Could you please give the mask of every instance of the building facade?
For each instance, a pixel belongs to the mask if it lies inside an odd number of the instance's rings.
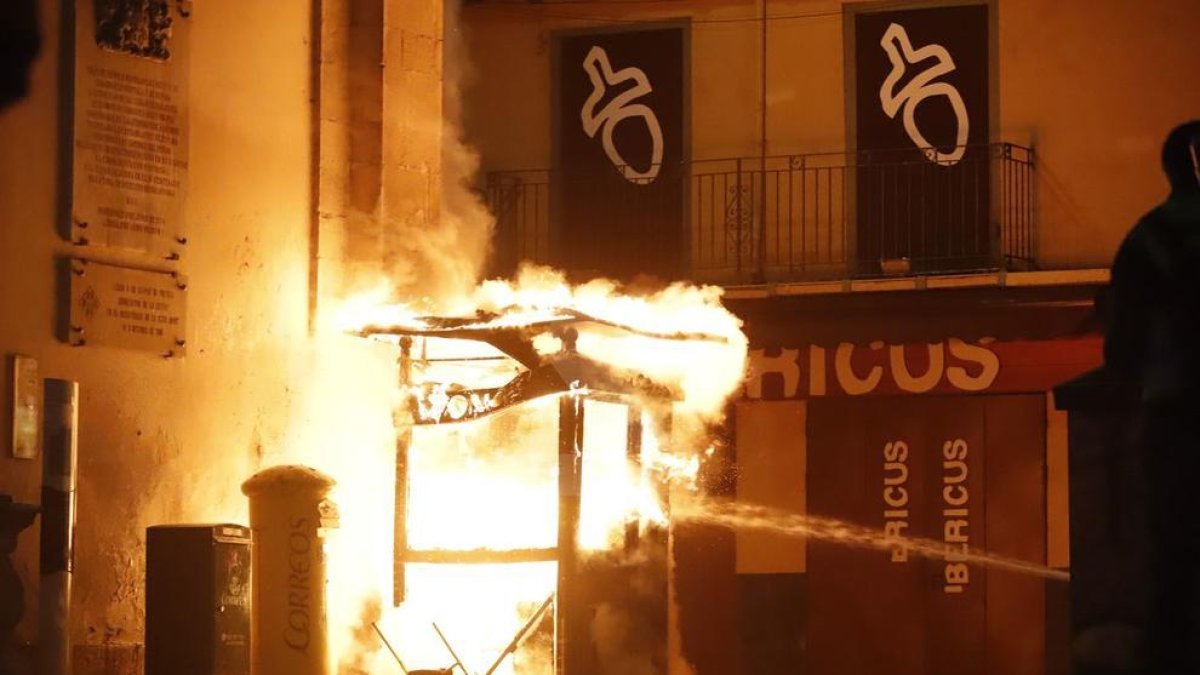
[[[993,569],[958,556],[973,548],[1069,572],[1066,417],[1053,406],[1052,387],[1100,365],[1102,324],[1096,306],[1113,252],[1127,228],[1167,193],[1158,162],[1159,145],[1171,127],[1195,115],[1200,98],[1179,85],[1197,61],[1180,22],[1198,17],[1190,3],[1092,3],[1086,8],[1029,0],[875,2],[467,2],[464,29],[473,67],[464,96],[466,137],[480,150],[481,184],[497,219],[494,262],[501,273],[526,260],[562,267],[582,278],[600,274],[631,281],[683,278],[726,286],[726,302],[744,321],[751,343],[751,365],[743,397],[731,408],[729,481],[714,480],[709,492],[789,511],[840,518],[890,534],[925,537],[946,547],[931,559],[903,550],[861,550],[760,532],[732,534],[705,525],[680,524],[676,540],[679,620],[685,655],[696,673],[1062,673],[1071,664],[1067,582]],[[1132,25],[1156,26],[1153,36],[1129,33]]]
[[[1066,429],[1047,392],[1100,360],[1093,301],[1122,232],[1166,192],[1157,167],[1158,145],[1167,129],[1200,109],[1192,34],[1197,12],[1191,1],[1070,3],[1034,0],[896,2],[820,0],[464,1],[453,52],[445,38],[445,4],[436,0],[158,1],[189,22],[186,74],[186,200],[177,215],[182,248],[166,255],[80,236],[72,213],[78,110],[94,74],[79,68],[79,26],[101,2],[38,0],[43,42],[27,97],[0,112],[0,348],[7,365],[0,436],[19,436],[16,355],[36,360],[39,376],[79,383],[77,523],[69,636],[77,675],[140,673],[145,626],[145,527],[170,522],[245,521],[241,479],[288,454],[340,478],[349,421],[383,457],[384,497],[394,455],[391,409],[379,393],[393,386],[394,358],[361,345],[341,345],[330,363],[317,329],[324,301],[383,276],[420,296],[482,254],[487,238],[426,236],[460,215],[443,213],[465,157],[448,162],[442,120],[458,118],[480,161],[479,186],[495,217],[494,265],[502,273],[523,261],[552,263],[579,277],[683,279],[724,285],[752,340],[751,373],[730,417],[728,451],[714,459],[709,491],[792,512],[827,515],[1069,569],[1065,496]],[[695,523],[678,523],[676,541],[679,639],[696,674],[909,672],[1059,673],[1066,662],[1065,592],[1060,583],[899,551],[867,552]],[[74,259],[187,281],[185,356],[71,339],[69,270]],[[27,610],[7,657],[26,673],[38,641],[39,541],[36,526],[20,535],[12,560],[25,586]],[[44,458],[15,450],[0,452],[0,492],[24,504],[40,501]],[[460,250],[420,258],[447,240]]]
[[[292,449],[312,450],[306,462],[337,476],[346,448],[382,447],[385,461],[394,450],[390,404],[369,402],[370,373],[380,374],[379,387],[394,386],[394,359],[348,342],[334,348],[357,381],[319,384],[329,346],[316,329],[318,307],[358,279],[373,280],[399,263],[392,244],[402,228],[433,227],[440,203],[443,2],[358,2],[158,2],[190,43],[171,42],[169,60],[187,97],[176,129],[191,151],[176,158],[187,200],[170,224],[187,238],[175,256],[165,256],[72,235],[72,169],[81,172],[72,125],[75,105],[98,80],[77,59],[92,37],[85,28],[121,3],[37,1],[41,46],[27,96],[0,111],[0,342],[7,375],[0,400],[6,412],[14,407],[14,356],[36,360],[37,376],[79,383],[77,480],[71,616],[64,630],[72,645],[75,674],[141,674],[145,621],[145,528],[160,523],[245,522],[248,508],[239,483],[261,467],[277,463]],[[70,312],[69,276],[60,274],[72,260],[88,260],[134,273],[188,278],[183,334],[187,356],[67,337],[64,325]],[[0,662],[31,673],[35,647],[52,639],[39,630],[39,528],[38,523],[20,535],[12,563],[25,588],[25,614]],[[15,450],[12,413],[5,412],[1,423],[0,492],[28,505],[41,502],[43,454]],[[325,420],[348,420],[373,407],[379,414],[375,444],[348,444],[322,432]],[[351,406],[332,416],[321,411],[338,399]],[[141,56],[121,54],[122,64],[145,62]],[[382,227],[379,214],[398,214]]]

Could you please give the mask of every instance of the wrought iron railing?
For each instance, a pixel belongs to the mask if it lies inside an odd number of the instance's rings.
[[[677,167],[662,167],[653,188],[625,183],[618,170],[602,176],[571,176],[546,170],[489,173],[485,196],[497,220],[494,256],[499,272],[506,272],[522,260],[551,264],[582,275],[596,274],[627,277],[640,273],[726,284],[1023,269],[1035,267],[1035,224],[1034,155],[1030,149],[1006,143],[968,147],[961,160],[952,165],[933,163],[919,150],[836,153],[696,161]]]

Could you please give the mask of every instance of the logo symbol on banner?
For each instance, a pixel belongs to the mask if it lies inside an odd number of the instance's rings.
[[[657,115],[649,106],[632,101],[651,93],[653,89],[644,71],[633,66],[614,72],[606,51],[598,46],[593,46],[584,60],[583,66],[594,88],[581,110],[582,127],[589,138],[595,138],[597,131],[602,131],[602,144],[609,160],[620,169],[624,177],[631,182],[645,184],[652,182],[658,175],[663,155],[663,135]],[[612,130],[621,122],[630,118],[642,118],[650,134],[652,145],[650,166],[644,171],[637,171],[622,156],[615,146]],[[629,90],[617,95],[597,113],[596,108],[609,87],[628,81],[635,83]]]
[[[964,155],[969,132],[969,118],[961,95],[953,85],[943,82],[932,82],[937,78],[952,72],[956,69],[953,59],[945,48],[937,44],[930,44],[915,50],[904,27],[892,22],[879,42],[893,65],[880,90],[880,99],[884,113],[891,119],[903,108],[903,125],[910,139],[923,150],[928,161],[947,166],[957,164]],[[927,99],[936,96],[944,96],[951,105],[957,121],[957,145],[951,153],[943,153],[933,147],[918,128],[914,117],[917,106]],[[896,87],[908,67],[928,58],[936,59],[936,63],[916,75],[897,92]]]

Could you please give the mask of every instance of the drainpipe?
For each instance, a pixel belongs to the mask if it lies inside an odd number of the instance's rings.
[[[761,23],[761,122],[760,135],[761,139],[760,150],[760,191],[761,197],[760,208],[756,209],[759,226],[759,233],[757,264],[757,281],[765,284],[767,233],[766,214],[767,210],[766,199],[766,179],[768,144],[768,17],[767,0],[762,0]]]
[[[76,477],[79,386],[77,382],[47,378],[44,393],[45,404],[41,539],[40,549],[39,636],[38,658],[40,675],[67,675],[71,672],[70,655],[71,649],[69,631],[76,506]]]

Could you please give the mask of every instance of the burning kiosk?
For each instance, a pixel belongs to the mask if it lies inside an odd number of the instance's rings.
[[[538,672],[572,675],[625,671],[636,661],[639,672],[667,672],[669,555],[668,488],[674,462],[663,462],[659,444],[671,435],[672,403],[681,397],[677,387],[581,354],[577,346],[580,336],[607,338],[627,336],[673,341],[725,341],[721,336],[694,333],[656,334],[562,308],[535,316],[481,314],[470,318],[426,318],[406,320],[402,325],[370,325],[356,331],[360,336],[393,340],[400,344],[399,383],[404,394],[397,442],[395,532],[395,605],[405,602],[408,565],[498,565],[539,562],[556,565],[554,592],[496,658],[489,675],[537,628],[547,607],[553,606],[552,656]],[[512,548],[471,545],[433,549],[410,546],[410,491],[421,478],[412,471],[413,427],[466,423],[546,399],[557,399],[557,537],[554,547]],[[623,519],[621,536],[600,546],[581,543],[580,525],[590,505],[622,498],[595,488],[590,495],[586,475],[589,453],[585,432],[592,403],[624,407],[624,429],[606,429],[609,439],[621,435],[625,480],[640,494]],[[466,670],[443,634],[437,630],[456,664]],[[594,423],[613,425],[611,414]]]

